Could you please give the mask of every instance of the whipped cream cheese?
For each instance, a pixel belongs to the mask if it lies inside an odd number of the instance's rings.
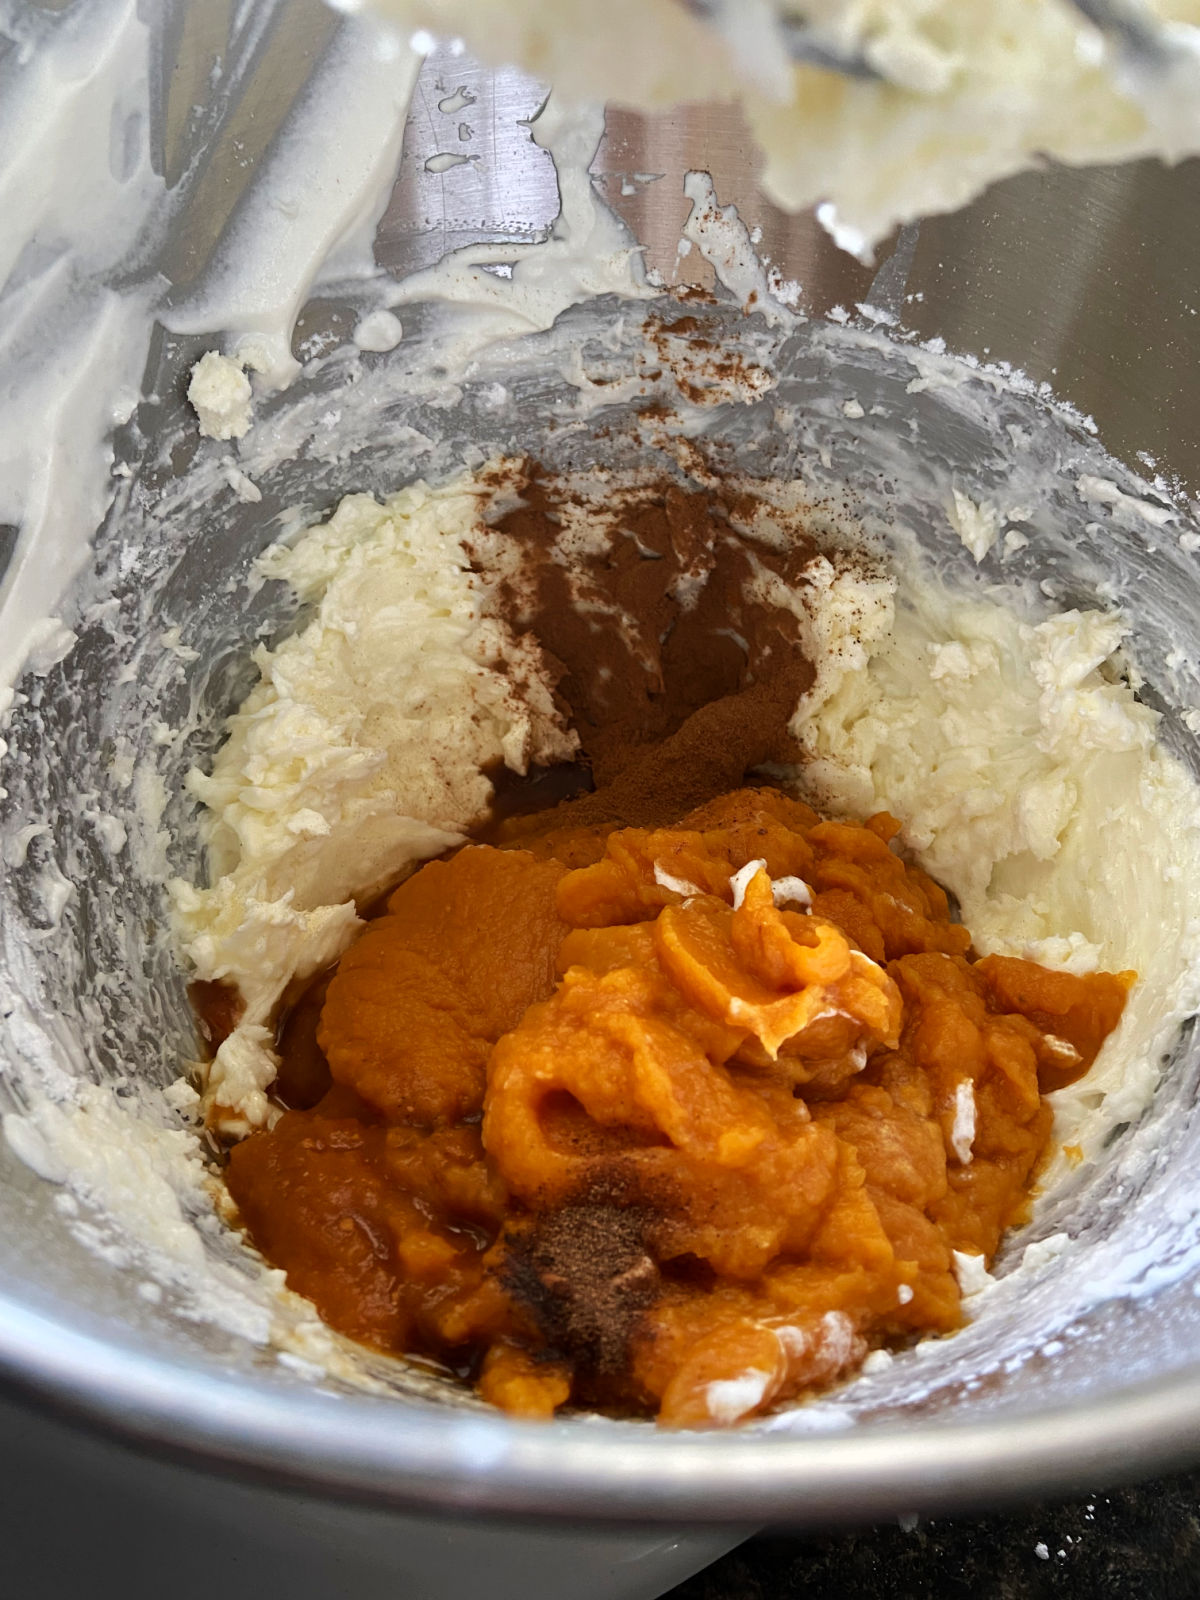
[[[480,480],[464,477],[435,490],[417,482],[381,503],[364,494],[345,497],[329,521],[309,530],[292,546],[274,545],[258,561],[259,576],[288,583],[300,601],[315,608],[310,620],[275,648],[255,651],[260,680],[232,721],[210,775],[193,769],[188,788],[205,807],[210,886],[200,889],[179,878],[171,883],[177,938],[197,977],[236,984],[245,1002],[245,1015],[208,1070],[205,1097],[223,1132],[244,1132],[268,1120],[265,1089],[277,1071],[269,1022],[284,989],[336,961],[359,927],[357,912],[409,866],[457,844],[488,804],[492,785],[482,769],[501,762],[516,772],[570,758],[577,743],[561,722],[537,647],[484,613],[488,583],[472,571],[464,540],[482,533]]]
[[[1135,969],[1138,974],[1122,1020],[1085,1078],[1054,1095],[1056,1139],[1092,1160],[1115,1125],[1136,1118],[1157,1083],[1161,1059],[1183,1020],[1200,1004],[1200,923],[1191,889],[1200,871],[1200,792],[1189,773],[1156,739],[1159,714],[1140,702],[1112,660],[1127,632],[1119,612],[1068,612],[1031,624],[996,601],[970,599],[911,576],[903,580],[890,629],[878,636],[866,670],[838,669],[801,708],[792,729],[809,756],[804,778],[817,803],[859,817],[884,808],[903,822],[902,840],[925,869],[955,895],[980,952],[1010,954],[1074,971]],[[1061,1152],[1042,1178],[1048,1190],[1070,1167]]]

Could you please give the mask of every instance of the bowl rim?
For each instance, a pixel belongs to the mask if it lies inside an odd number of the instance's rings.
[[[870,1521],[902,1513],[978,1509],[1043,1493],[1098,1489],[1200,1458],[1200,1360],[1170,1376],[1124,1387],[1103,1399],[973,1420],[888,1421],[835,1433],[670,1432],[645,1425],[606,1427],[579,1418],[542,1423],[424,1403],[381,1404],[375,1397],[279,1388],[253,1376],[236,1380],[82,1332],[0,1294],[0,1373],[9,1391],[112,1438],[208,1470],[353,1502],[432,1511],[500,1513],[545,1520],[785,1522],[794,1527]]]

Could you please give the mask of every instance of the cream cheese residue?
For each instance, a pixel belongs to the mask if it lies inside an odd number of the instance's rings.
[[[729,878],[733,898],[732,903],[734,911],[740,909],[744,902],[745,895],[750,883],[760,870],[765,870],[767,862],[761,858],[747,862]]]
[[[987,1269],[983,1254],[954,1250],[952,1254],[952,1268],[959,1286],[960,1292],[964,1299],[969,1299],[984,1292],[996,1282]]]
[[[659,863],[655,862],[653,869],[655,883],[671,892],[687,897],[698,896],[703,892],[695,884],[668,873]]]
[[[796,211],[812,206],[838,244],[864,258],[896,224],[961,206],[989,184],[1049,157],[1076,165],[1106,163],[1157,154],[1171,161],[1200,149],[1200,7],[1195,0],[1151,0],[1144,16],[1168,23],[1159,65],[1096,28],[1075,6],[1054,0],[839,0],[773,0],[760,4],[723,0],[692,8],[671,0],[616,0],[601,11],[574,0],[343,0],[346,10],[375,9],[406,27],[459,37],[491,64],[516,63],[548,80],[567,98],[657,108],[679,103],[738,98],[765,157],[764,187],[775,201]],[[807,23],[822,45],[862,69],[847,77],[790,58],[788,28]]]
[[[204,436],[223,441],[242,438],[252,426],[252,388],[242,362],[214,351],[207,351],[193,367],[188,389],[188,399],[196,413],[200,431]]]
[[[954,1103],[954,1114],[950,1138],[951,1147],[959,1164],[965,1166],[970,1164],[973,1154],[973,1145],[976,1132],[977,1110],[973,1083],[969,1079],[961,1081],[956,1085]]]
[[[723,1425],[731,1425],[753,1411],[762,1401],[775,1375],[771,1372],[758,1368],[748,1370],[736,1378],[710,1382],[705,1389],[705,1402],[710,1418]]]

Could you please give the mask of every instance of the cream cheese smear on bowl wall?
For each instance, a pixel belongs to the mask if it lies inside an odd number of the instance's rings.
[[[748,8],[743,28],[666,3],[635,9],[654,49],[627,55],[573,49],[576,9],[430,4],[380,7],[404,32],[342,18],[248,171],[232,151],[237,98],[274,7],[250,8],[202,107],[171,106],[152,64],[163,44],[129,2],[5,16],[0,75],[5,330],[0,348],[0,522],[12,530],[0,632],[4,885],[0,938],[5,1139],[28,1170],[54,1186],[62,1232],[137,1281],[142,1300],[314,1381],[416,1397],[464,1398],[455,1377],[427,1363],[398,1363],[332,1331],[238,1233],[220,1165],[226,1150],[279,1122],[280,1030],[290,1005],[360,939],[371,902],[414,870],[476,837],[501,789],[586,749],[536,612],[537,563],[641,665],[656,625],[629,590],[601,593],[594,571],[625,559],[646,496],[720,505],[721,548],[673,546],[672,617],[696,616],[720,592],[737,648],[752,654],[751,613],[808,664],[781,721],[790,759],[755,757],[751,770],[833,818],[895,817],[894,853],[948,891],[980,957],[1012,957],[1071,975],[1137,973],[1121,1015],[1088,1073],[1048,1096],[1054,1119],[1030,1220],[1010,1234],[990,1273],[979,1253],[954,1256],[966,1323],[953,1337],[873,1350],[852,1382],[753,1426],[820,1429],[982,1392],[990,1376],[1063,1348],[1094,1306],[1188,1278],[1200,1263],[1196,1199],[1145,1212],[1190,1081],[1183,1035],[1200,1002],[1198,660],[1176,642],[1200,536],[1179,485],[1133,472],[1104,452],[1090,421],[1018,372],[917,342],[879,306],[812,319],[705,172],[688,172],[680,251],[712,266],[715,293],[673,297],[591,179],[606,97],[647,107],[737,92],[766,156],[764,186],[866,260],[892,224],[953,207],[1046,150],[1071,163],[1200,149],[1188,74],[1194,6],[1156,7],[1172,29],[1174,92],[1146,92],[1143,68],[1064,5],[1028,2],[1008,35],[985,6],[818,6],[808,14],[840,48],[864,52],[874,76],[851,82],[780,62],[773,7]],[[414,93],[492,125],[492,158],[531,207],[523,232],[494,222],[389,274],[375,263],[400,169],[411,209],[468,159],[401,164]],[[451,34],[558,84],[502,73],[508,99],[484,104],[470,57],[416,29]],[[544,481],[558,486],[554,544],[534,557],[510,534]],[[186,984],[232,999],[209,1060],[198,1062]],[[710,1421],[737,1421],[763,1396],[713,1383]],[[960,1166],[970,1165],[975,1110],[965,1099],[946,1137]],[[657,884],[686,901],[696,886],[663,870]]]

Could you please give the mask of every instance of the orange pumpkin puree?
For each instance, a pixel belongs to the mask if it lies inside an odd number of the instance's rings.
[[[776,791],[750,788],[708,804],[671,829],[556,829],[544,819],[511,824],[501,845],[471,845],[409,877],[337,966],[302,1061],[303,1101],[231,1151],[227,1184],[253,1241],[336,1330],[381,1350],[436,1356],[505,1410],[543,1418],[568,1401],[691,1427],[727,1424],[847,1377],[873,1347],[955,1329],[963,1320],[952,1251],[993,1255],[1005,1229],[1025,1216],[1053,1117],[1043,1094],[1083,1075],[1120,1017],[1134,974],[1074,976],[1005,957],[976,958],[940,887],[889,848],[899,824],[883,813],[860,825],[831,821]]]

